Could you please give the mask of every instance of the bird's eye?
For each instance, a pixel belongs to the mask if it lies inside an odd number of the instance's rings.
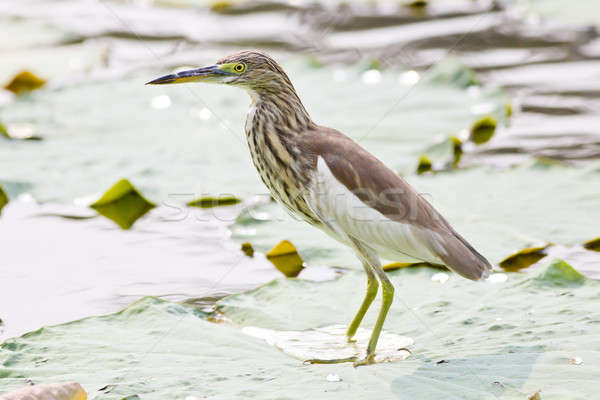
[[[240,73],[244,71],[246,67],[245,64],[241,63],[237,63],[233,68],[235,72]]]

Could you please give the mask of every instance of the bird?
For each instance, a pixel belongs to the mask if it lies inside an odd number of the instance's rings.
[[[146,83],[153,85],[199,82],[223,84],[243,88],[249,95],[251,101],[245,124],[245,132],[252,161],[265,185],[277,201],[289,212],[321,230],[352,249],[361,263],[367,278],[366,293],[359,309],[345,332],[350,343],[381,286],[382,296],[380,309],[364,354],[336,360],[306,360],[313,363],[352,362],[356,366],[374,364],[377,343],[394,296],[394,287],[383,270],[380,258],[411,262],[425,262],[442,265],[470,280],[486,279],[492,268],[489,262],[466,241],[428,201],[395,172],[349,137],[334,129],[319,125],[312,120],[287,74],[272,57],[262,51],[246,50],[228,56],[209,66],[166,75]]]

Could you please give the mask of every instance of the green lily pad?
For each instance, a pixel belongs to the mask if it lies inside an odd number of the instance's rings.
[[[584,284],[586,280],[584,276],[563,260],[557,259],[552,262],[547,269],[543,271],[536,277],[536,281],[544,285],[555,286],[580,286]]]
[[[523,249],[516,253],[509,256],[503,260],[499,263],[500,267],[507,271],[515,272],[528,267],[536,263],[547,255],[547,249],[549,245],[537,247]]]
[[[89,206],[100,214],[112,220],[123,229],[128,229],[140,218],[156,206],[149,201],[126,179],[122,179],[114,185],[98,200]]]
[[[287,277],[297,277],[303,268],[303,261],[294,245],[289,240],[283,240],[266,254],[267,259],[283,274]]]
[[[495,132],[497,123],[494,117],[489,116],[479,120],[475,122],[471,128],[470,135],[470,140],[479,145],[488,142],[493,136]]]
[[[434,66],[429,73],[429,81],[438,84],[446,84],[450,83],[460,88],[466,88],[470,86],[478,85],[480,84],[475,72],[455,58],[446,58]]]
[[[199,199],[188,202],[187,205],[193,207],[206,208],[210,208],[220,206],[224,206],[233,205],[237,204],[241,202],[241,200],[235,197],[231,196],[227,196],[223,197],[203,197]]]
[[[440,271],[428,268],[404,268],[387,273],[396,288],[396,297],[383,330],[390,335],[410,337],[413,341],[407,360],[379,364],[357,370],[350,363],[331,365],[306,365],[266,342],[244,333],[249,326],[269,331],[280,338],[291,330],[296,348],[322,348],[322,343],[312,342],[323,327],[348,324],[361,303],[366,281],[363,273],[350,272],[333,281],[315,282],[299,279],[280,279],[248,292],[227,297],[218,302],[218,311],[230,322],[218,324],[207,322],[211,315],[194,308],[154,298],[145,298],[114,314],[87,318],[66,324],[44,328],[18,338],[6,340],[0,347],[0,386],[4,392],[21,387],[26,378],[40,384],[76,380],[98,400],[117,400],[134,392],[145,400],[184,399],[188,396],[222,399],[275,398],[283,393],[290,399],[322,398],[323,392],[334,390],[337,397],[355,400],[371,398],[375,392],[380,399],[402,398],[426,400],[449,399],[476,400],[497,398],[521,400],[541,387],[548,398],[594,398],[596,370],[585,366],[600,363],[600,354],[596,332],[600,311],[596,303],[600,282],[582,278],[560,261],[540,269],[539,274],[510,274],[504,283],[472,282],[453,275],[444,283],[430,279]],[[379,301],[375,300],[361,327],[368,330],[373,326]],[[577,357],[584,358],[584,367],[568,362]],[[342,381],[333,383],[325,378],[335,373]],[[35,366],[41,355],[48,361]],[[110,394],[97,389],[111,386]],[[556,376],[561,376],[561,385],[556,384]]]
[[[8,196],[7,195],[4,191],[1,185],[0,186],[0,214],[1,216],[2,209],[8,204],[9,200]]]
[[[46,81],[36,75],[30,71],[25,70],[15,75],[9,83],[5,85],[5,89],[10,91],[18,95],[24,92],[28,92],[40,88],[45,85]]]

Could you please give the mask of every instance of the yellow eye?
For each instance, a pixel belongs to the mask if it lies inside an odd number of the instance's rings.
[[[233,68],[235,72],[240,73],[244,71],[246,67],[245,64],[241,63],[237,63]]]

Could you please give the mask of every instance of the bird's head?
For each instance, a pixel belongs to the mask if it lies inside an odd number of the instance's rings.
[[[194,82],[218,83],[238,86],[255,93],[281,91],[293,88],[289,79],[280,66],[269,55],[256,51],[242,51],[219,60],[216,64],[206,67],[184,71],[163,76],[146,84],[168,84]]]

